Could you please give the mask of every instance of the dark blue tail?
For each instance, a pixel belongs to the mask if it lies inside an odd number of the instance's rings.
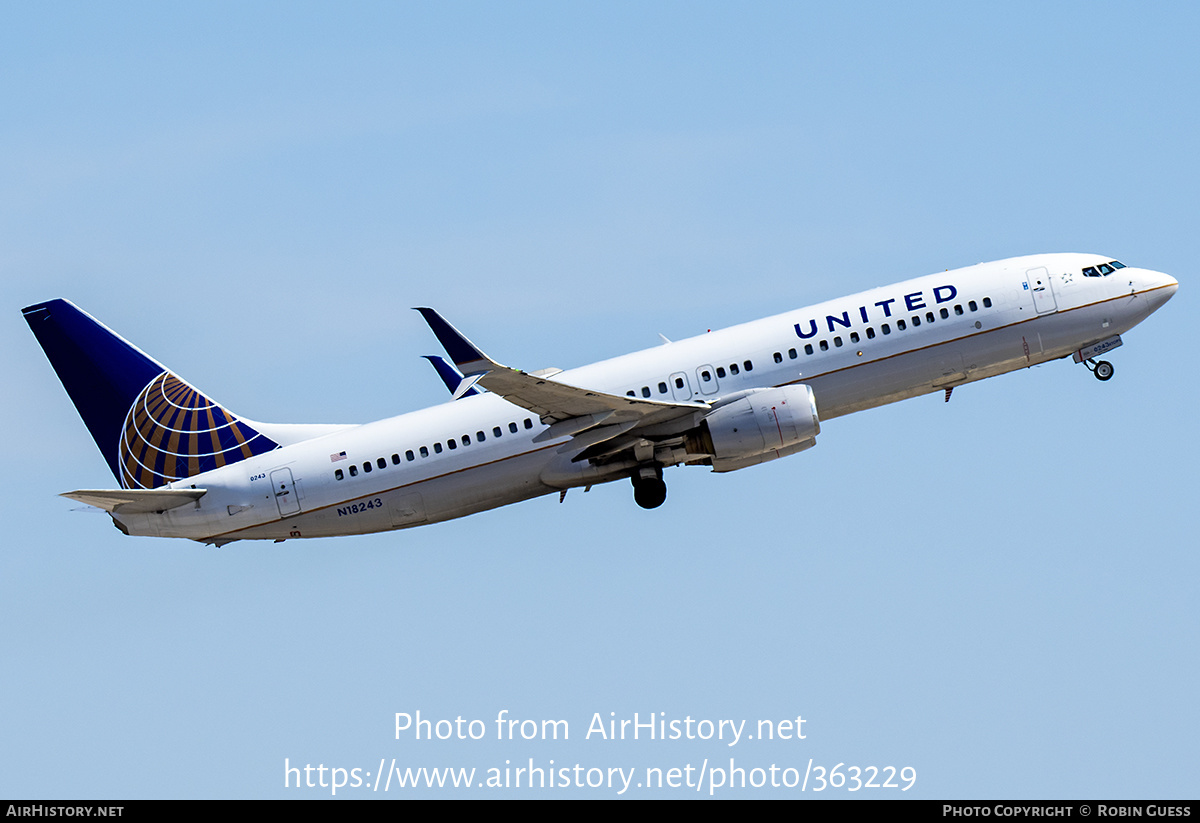
[[[125,488],[153,488],[278,448],[277,444],[218,405],[74,305],[59,299],[26,307],[22,312],[118,481]]]

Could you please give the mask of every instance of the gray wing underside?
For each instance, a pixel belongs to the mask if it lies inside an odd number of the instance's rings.
[[[616,395],[560,382],[548,377],[505,366],[490,358],[435,311],[429,308],[418,308],[457,368],[467,377],[477,376],[477,382],[490,391],[503,397],[510,402],[537,414],[545,424],[554,424],[574,420],[581,422],[594,418],[590,425],[635,422],[635,428],[644,428],[691,416],[709,409],[708,403],[660,401]]]

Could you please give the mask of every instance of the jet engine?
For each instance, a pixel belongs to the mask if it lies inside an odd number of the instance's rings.
[[[730,471],[796,453],[814,445],[820,426],[814,394],[810,387],[802,384],[776,388],[752,390],[717,407],[705,417],[689,439],[687,446],[689,452],[711,454],[714,472]]]

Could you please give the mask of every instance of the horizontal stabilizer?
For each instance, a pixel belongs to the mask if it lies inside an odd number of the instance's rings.
[[[207,493],[207,489],[164,489],[144,490],[129,489],[125,490],[80,490],[64,493],[60,495],[115,514],[127,514],[161,512],[197,501]]]

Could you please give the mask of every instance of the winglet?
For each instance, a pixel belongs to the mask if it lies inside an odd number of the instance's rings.
[[[457,368],[466,376],[484,373],[501,367],[431,308],[418,307],[414,309],[420,312]]]
[[[429,356],[421,356],[432,364],[454,399],[480,394],[481,390],[474,386],[480,375],[475,376],[469,380],[443,358],[437,355]]]

